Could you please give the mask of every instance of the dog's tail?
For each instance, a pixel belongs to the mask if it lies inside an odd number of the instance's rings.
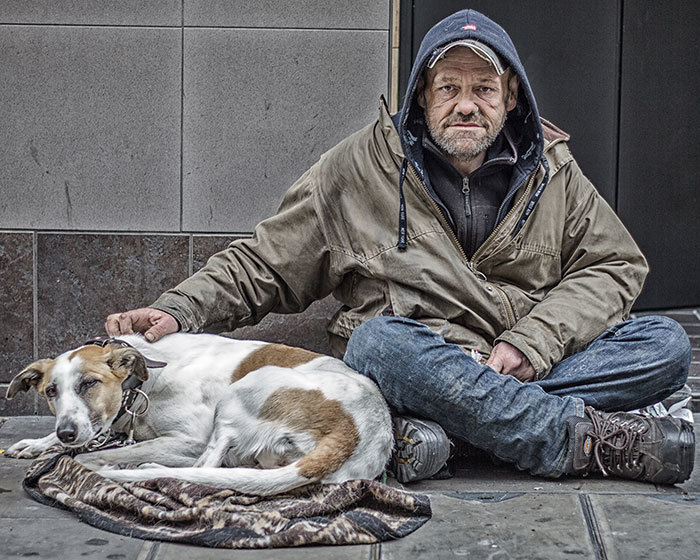
[[[180,467],[176,468],[162,467],[152,467],[136,469],[103,469],[98,472],[103,476],[118,482],[135,482],[165,477],[223,488],[229,488],[244,493],[258,495],[274,495],[321,480],[319,476],[308,477],[301,475],[298,461],[287,466],[270,469],[261,469],[242,467],[229,468],[219,467]]]

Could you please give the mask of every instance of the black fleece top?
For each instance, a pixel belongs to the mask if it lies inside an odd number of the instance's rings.
[[[467,257],[471,258],[477,249],[495,229],[499,211],[509,189],[514,165],[517,161],[516,150],[505,128],[487,151],[486,157],[483,164],[467,176],[463,176],[446,158],[432,140],[427,131],[423,136],[424,161],[430,184],[447,211],[452,228]]]

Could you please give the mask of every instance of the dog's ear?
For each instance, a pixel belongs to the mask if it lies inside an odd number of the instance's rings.
[[[12,399],[18,392],[25,392],[38,385],[46,374],[48,373],[53,366],[55,360],[51,359],[44,359],[33,363],[27,367],[14,377],[9,386],[6,395],[6,399]]]
[[[145,360],[141,353],[135,349],[130,347],[120,347],[112,349],[111,354],[108,360],[108,364],[116,375],[125,379],[132,375],[134,375],[142,381],[148,380],[148,373]]]

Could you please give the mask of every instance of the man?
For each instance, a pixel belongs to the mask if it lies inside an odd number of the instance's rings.
[[[435,475],[450,454],[446,432],[534,474],[552,477],[596,471],[652,482],[671,483],[687,480],[693,467],[694,437],[691,424],[670,418],[654,419],[622,412],[658,402],[684,385],[691,355],[688,338],[677,323],[661,317],[626,320],[647,273],[646,261],[624,227],[578,168],[563,132],[540,118],[531,88],[512,42],[503,29],[479,13],[467,9],[450,16],[428,32],[417,55],[402,110],[392,118],[383,105],[378,120],[329,151],[288,191],[277,214],[259,224],[252,239],[235,242],[211,258],[204,268],[146,308],[109,316],[105,327],[111,335],[139,330],[152,340],[179,329],[219,331],[257,322],[268,312],[297,312],[331,292],[344,304],[328,326],[332,350],[354,368],[376,381],[396,414],[397,449],[391,467],[401,482]]]

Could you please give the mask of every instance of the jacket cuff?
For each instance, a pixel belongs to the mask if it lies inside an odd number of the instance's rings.
[[[148,307],[165,312],[174,317],[178,324],[181,332],[200,332],[202,327],[196,319],[194,314],[182,305],[181,300],[163,295]]]

